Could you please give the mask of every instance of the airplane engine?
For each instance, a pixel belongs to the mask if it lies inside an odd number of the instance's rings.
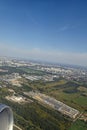
[[[0,130],[13,130],[13,113],[10,107],[6,105],[2,104],[0,104]]]

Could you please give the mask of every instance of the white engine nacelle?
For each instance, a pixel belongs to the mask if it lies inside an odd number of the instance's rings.
[[[2,104],[0,104],[0,130],[13,130],[13,113],[10,107],[6,105]]]

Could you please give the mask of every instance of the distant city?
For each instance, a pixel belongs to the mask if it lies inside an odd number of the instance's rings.
[[[87,76],[87,69],[86,67],[69,65],[58,64],[44,63],[41,62],[41,63],[37,61],[36,62],[34,61],[23,60],[14,58],[2,57],[0,59],[0,66],[4,66],[17,67],[27,67],[35,70],[39,70],[47,73],[47,74],[43,76],[31,75],[23,74],[22,76],[26,78],[26,79],[30,79],[31,81],[35,80],[39,80],[42,79],[46,81],[53,81],[55,77],[56,78],[62,77],[68,80],[73,80],[80,81],[84,80],[82,81],[86,82]],[[19,74],[13,74],[8,76],[12,77],[11,78],[15,76],[15,79],[18,75],[19,77]],[[9,80],[7,75],[6,74],[4,78],[3,76],[3,80],[7,80],[5,79]],[[9,70],[0,69],[0,72],[6,72]]]

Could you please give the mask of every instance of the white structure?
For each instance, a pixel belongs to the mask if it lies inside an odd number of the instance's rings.
[[[3,104],[0,104],[0,130],[13,130],[13,115],[12,111],[10,107]]]
[[[35,92],[31,91],[31,92],[26,93],[28,92],[24,92],[24,94],[25,94],[39,101],[39,102],[47,104],[56,110],[60,112],[65,115],[69,116],[70,118],[74,119],[81,113],[79,111],[67,105],[60,101],[56,100],[56,99],[41,93],[37,92]]]

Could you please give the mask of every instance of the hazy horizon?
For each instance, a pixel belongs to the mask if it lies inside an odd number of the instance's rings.
[[[60,0],[62,1],[54,0],[41,0],[43,1],[37,0],[38,1],[32,0],[33,1],[27,0],[23,1],[19,0],[1,0],[0,3],[0,52],[0,56],[6,56],[19,57],[37,60],[39,60],[51,62],[69,64],[87,66],[87,5],[87,1],[79,0]]]

